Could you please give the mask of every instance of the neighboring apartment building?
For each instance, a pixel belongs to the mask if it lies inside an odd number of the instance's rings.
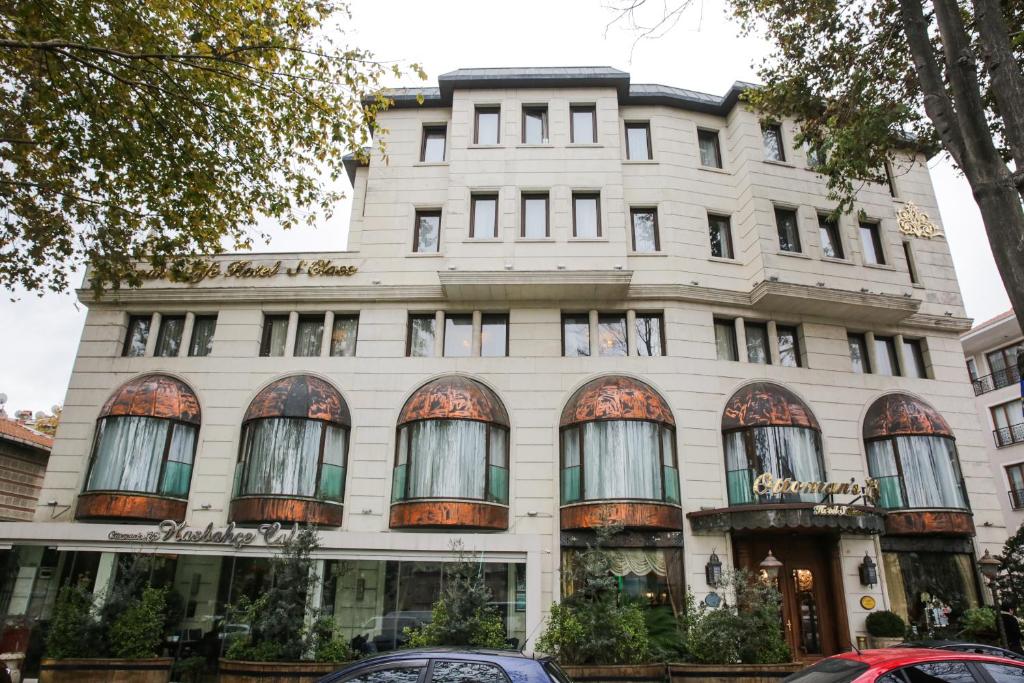
[[[51,437],[35,430],[20,421],[0,416],[0,521],[29,521],[34,518],[48,460],[53,441]]]
[[[1012,535],[1024,521],[1024,414],[1022,410],[1022,390],[1018,359],[1024,348],[1024,336],[1012,310],[975,326],[961,337],[967,367],[975,393],[975,403],[981,427],[992,431],[987,441],[993,478],[999,495],[1007,536]]]
[[[315,598],[345,634],[388,647],[429,610],[454,541],[481,555],[510,639],[534,642],[550,604],[570,588],[564,571],[603,523],[621,523],[610,549],[623,592],[680,611],[687,588],[713,603],[715,561],[759,571],[778,558],[788,640],[797,654],[828,654],[850,646],[871,609],[893,608],[924,628],[951,607],[954,616],[981,599],[975,556],[1003,541],[982,430],[973,409],[958,336],[969,329],[924,157],[895,151],[888,185],[863,187],[854,213],[835,220],[813,154],[793,148],[793,126],[765,121],[739,103],[740,83],[722,98],[666,86],[633,84],[625,72],[607,68],[461,70],[439,77],[439,87],[394,92],[395,107],[381,116],[389,157],[348,164],[354,195],[348,252],[210,256],[182,283],[148,271],[144,286],[96,298],[85,288],[78,295],[89,310],[42,496],[48,502],[30,523],[0,525],[0,543],[49,548],[55,581],[84,574],[103,587],[116,572],[119,553],[158,553],[162,577],[187,603],[182,632],[191,640],[216,627],[227,602],[265,586],[268,556],[286,531],[263,525],[313,522],[320,526],[323,585]]]

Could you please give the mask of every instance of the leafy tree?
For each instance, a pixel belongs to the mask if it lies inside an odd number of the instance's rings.
[[[460,542],[452,547],[458,554],[456,562],[445,565],[445,574],[439,598],[433,605],[431,622],[416,628],[406,627],[409,647],[460,646],[495,648],[506,647],[505,625],[496,608],[490,604],[493,596],[484,579],[483,563],[474,560],[464,552]]]
[[[163,638],[167,589],[147,587],[143,591],[142,596],[119,615],[111,625],[109,632],[109,640],[112,655],[119,658],[145,658],[155,656],[160,651]]]
[[[992,580],[991,584],[999,593],[1000,600],[1014,605],[1019,609],[1024,607],[1024,524],[1005,542],[1002,552],[997,557],[1000,563],[1000,568],[996,578]]]
[[[47,658],[61,659],[96,656],[101,640],[99,636],[98,627],[92,613],[92,594],[83,584],[65,585],[59,592],[47,636],[45,651]]]
[[[851,208],[857,189],[865,182],[885,182],[885,164],[899,148],[932,154],[941,145],[966,177],[979,208],[995,260],[1019,321],[1024,326],[1024,151],[1024,3],[1019,0],[877,0],[730,0],[729,4],[749,32],[764,32],[774,50],[758,71],[765,85],[747,92],[747,101],[767,118],[793,117],[799,129],[796,141],[823,152],[824,162],[817,170],[827,177],[831,195],[844,211]],[[652,26],[641,26],[634,17],[647,0],[626,0],[617,5],[616,20],[630,22],[642,37],[658,37],[674,24],[693,0],[681,0],[661,6]]]
[[[341,175],[345,150],[361,151],[370,141],[377,114],[389,104],[378,87],[387,74],[401,75],[400,66],[376,61],[370,52],[338,44],[351,14],[343,0],[268,0],[256,4],[234,0],[207,0],[201,3],[116,0],[56,3],[32,0],[4,4],[0,12],[0,73],[4,95],[0,100],[0,285],[39,291],[67,289],[71,272],[88,261],[94,289],[140,284],[133,263],[147,257],[155,268],[183,274],[189,255],[251,246],[250,226],[262,216],[289,228],[327,217],[340,195],[330,187]],[[415,63],[408,68],[426,77]]]

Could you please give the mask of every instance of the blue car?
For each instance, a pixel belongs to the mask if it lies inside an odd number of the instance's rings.
[[[319,683],[572,683],[552,659],[542,656],[531,657],[515,651],[431,648],[395,651],[361,660],[341,670],[321,678]]]

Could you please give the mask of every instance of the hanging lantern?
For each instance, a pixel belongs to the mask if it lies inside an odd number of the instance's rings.
[[[869,586],[874,586],[878,581],[878,575],[877,566],[866,552],[863,560],[859,567],[860,581],[862,585]]]
[[[760,569],[763,571],[766,578],[771,581],[776,580],[783,565],[777,558],[775,558],[771,550],[769,550],[768,554],[759,564]]]
[[[722,575],[722,564],[714,549],[708,561],[705,566],[706,580],[707,584],[713,588],[718,586],[721,581]]]

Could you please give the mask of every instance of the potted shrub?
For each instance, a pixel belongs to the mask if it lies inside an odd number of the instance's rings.
[[[285,544],[281,553],[273,558],[271,566],[272,584],[256,599],[242,598],[228,609],[233,623],[243,623],[249,626],[248,636],[233,642],[219,662],[220,683],[246,683],[256,676],[265,683],[311,683],[352,661],[355,657],[347,642],[329,639],[333,624],[329,619],[321,619],[318,611],[307,606],[307,596],[313,594],[317,580],[311,571],[313,562],[310,554],[319,546],[316,531],[308,528],[300,531]]]
[[[881,648],[890,647],[903,642],[906,632],[906,625],[902,617],[891,611],[884,610],[870,613],[865,622],[867,631],[870,637],[872,648]]]
[[[134,578],[128,578],[110,593],[99,609],[95,608],[96,598],[84,585],[65,586],[58,595],[45,648],[45,656],[40,665],[40,683],[103,681],[118,679],[137,681],[141,683],[165,683],[169,681],[173,659],[159,656],[163,643],[166,603],[166,589],[146,587],[139,592]],[[132,576],[133,570],[129,569],[125,575]]]

